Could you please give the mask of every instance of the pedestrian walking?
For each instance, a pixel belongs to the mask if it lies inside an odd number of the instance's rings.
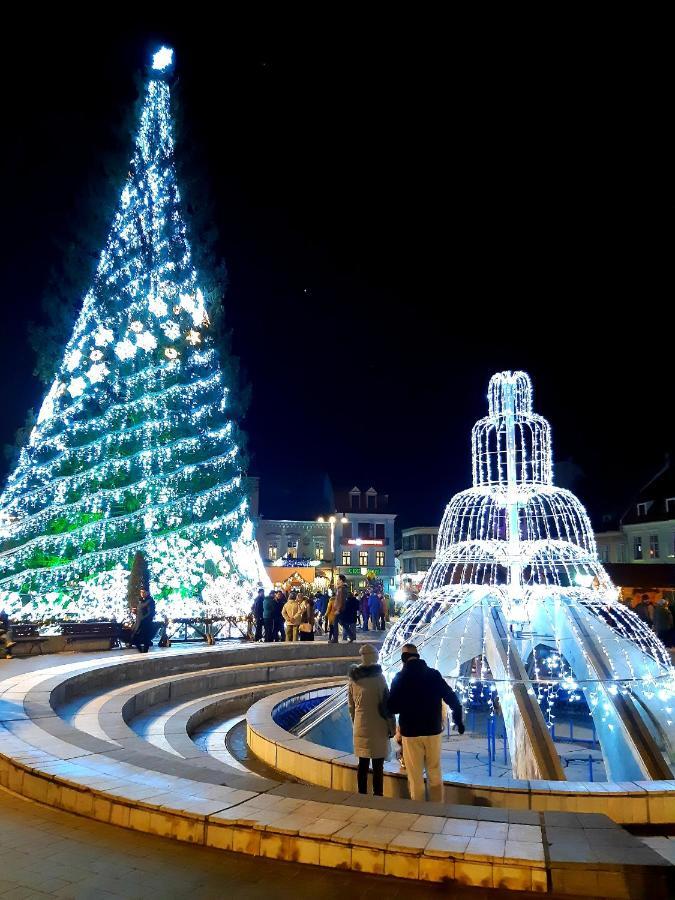
[[[428,666],[420,657],[414,644],[407,644],[402,647],[401,658],[403,664],[402,669],[393,679],[388,704],[389,714],[398,714],[406,770],[411,799],[418,801],[425,800],[424,773],[426,769],[429,800],[440,803],[443,799],[443,786],[441,766],[441,751],[443,724],[442,703],[446,703],[450,708],[453,720],[460,734],[464,733],[461,705],[456,695],[439,672]]]
[[[368,774],[372,760],[373,780],[373,793],[377,796],[383,796],[383,768],[385,759],[389,757],[389,741],[395,732],[395,720],[387,712],[388,689],[381,667],[378,663],[378,652],[372,644],[364,644],[360,649],[361,664],[350,667],[348,689],[348,699],[349,711],[353,726],[353,741],[354,753],[359,759],[357,776],[358,792],[365,795],[368,791]]]

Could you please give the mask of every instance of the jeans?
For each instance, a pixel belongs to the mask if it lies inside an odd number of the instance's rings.
[[[372,759],[373,773],[373,795],[378,796],[383,796],[383,772],[384,758]],[[359,794],[367,794],[369,765],[370,765],[370,759],[360,757],[358,763],[357,781]]]
[[[273,619],[263,619],[264,638],[265,642],[273,642],[275,638],[275,623]]]
[[[425,801],[424,771],[426,767],[429,800],[433,802],[443,802],[443,786],[441,766],[441,754],[442,734],[428,736],[402,737],[402,747],[411,799],[417,801]]]
[[[343,623],[343,637],[348,640],[352,641],[356,640],[356,623]]]
[[[254,641],[258,642],[262,639],[263,633],[263,621],[260,617],[255,620],[255,626]]]

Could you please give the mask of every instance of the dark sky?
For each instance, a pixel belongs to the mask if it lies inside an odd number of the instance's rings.
[[[100,157],[115,148],[109,125],[120,121],[135,97],[134,76],[159,38],[174,44],[187,138],[204,154],[204,186],[211,192],[230,280],[226,316],[253,396],[246,422],[253,474],[262,476],[262,512],[292,516],[325,471],[336,483],[388,490],[401,524],[436,524],[447,499],[470,482],[470,428],[485,411],[489,375],[503,368],[526,368],[534,380],[536,409],[552,422],[556,460],[573,460],[583,474],[573,486],[594,514],[620,510],[673,447],[673,342],[662,333],[673,299],[666,249],[671,244],[664,199],[645,182],[651,151],[633,116],[639,104],[638,87],[591,42],[496,50],[479,31],[450,34],[422,18],[367,27],[319,28],[309,37],[256,27],[110,31],[81,39],[65,25],[4,47],[5,126],[1,147],[4,179],[0,279],[5,327],[0,337],[1,443],[10,441],[30,405],[38,408],[43,390],[32,376],[33,358],[26,339],[28,319],[37,319],[57,236],[77,213],[84,183],[96,182]]]

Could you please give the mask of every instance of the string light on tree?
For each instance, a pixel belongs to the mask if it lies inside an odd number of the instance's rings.
[[[268,584],[254,540],[242,478],[237,429],[232,420],[222,362],[212,336],[205,331],[208,317],[186,232],[175,173],[168,76],[173,64],[173,50],[163,46],[153,57],[129,171],[91,289],[87,293],[54,381],[42,405],[37,423],[0,498],[0,602],[11,615],[119,615],[125,610],[125,579],[135,553],[141,551],[147,559],[158,609],[174,615],[194,615],[217,606],[222,615],[248,612],[248,597],[259,581]]]

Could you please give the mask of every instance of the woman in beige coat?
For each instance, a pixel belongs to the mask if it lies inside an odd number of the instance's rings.
[[[383,793],[383,767],[385,758],[389,756],[389,740],[395,732],[395,721],[386,714],[387,701],[389,692],[381,667],[378,663],[378,653],[375,647],[370,644],[365,644],[360,648],[361,664],[352,667],[349,674],[348,695],[349,710],[353,725],[354,754],[359,758],[357,781],[359,793],[366,794],[371,758],[373,766],[373,794],[381,796]]]

